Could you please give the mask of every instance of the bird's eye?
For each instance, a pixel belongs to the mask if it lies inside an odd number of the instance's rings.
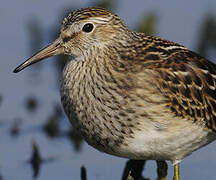
[[[88,23],[83,26],[82,31],[87,32],[87,33],[92,31],[94,27],[93,25],[94,24]]]

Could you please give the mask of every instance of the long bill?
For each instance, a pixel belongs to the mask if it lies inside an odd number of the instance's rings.
[[[54,55],[62,54],[63,52],[63,47],[62,49],[60,38],[58,38],[58,39],[54,41],[54,42],[43,49],[34,55],[23,63],[21,64],[16,68],[15,68],[13,72],[15,73],[19,72],[25,68],[29,66],[42,60],[51,56],[56,56]]]

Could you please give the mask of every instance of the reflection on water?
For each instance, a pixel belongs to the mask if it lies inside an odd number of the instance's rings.
[[[17,137],[19,134],[20,130],[20,126],[22,122],[21,123],[21,119],[18,118],[14,119],[14,120],[11,127],[10,132],[11,136]]]
[[[33,141],[32,146],[32,152],[33,150],[32,155],[30,161],[29,161],[32,167],[33,173],[33,177],[36,178],[39,174],[40,169],[42,161],[42,157],[41,157],[38,145],[37,146],[36,142]]]
[[[20,179],[29,179],[33,178],[42,179],[78,179],[77,172],[79,170],[79,179],[86,180],[89,176],[92,179],[119,179],[122,174],[122,180],[127,179],[129,174],[136,179],[146,179],[146,173],[155,174],[150,177],[160,176],[161,172],[156,172],[155,162],[150,164],[143,173],[145,161],[131,161],[126,162],[124,171],[124,164],[126,160],[115,157],[111,157],[108,161],[103,159],[108,155],[101,154],[85,144],[83,140],[73,129],[65,117],[58,99],[58,104],[52,93],[56,94],[56,87],[49,89],[49,94],[42,97],[43,91],[36,88],[42,84],[49,84],[49,80],[40,75],[42,70],[41,66],[46,63],[36,65],[36,66],[26,73],[32,81],[25,81],[24,86],[31,86],[36,89],[34,92],[40,92],[40,96],[26,94],[25,101],[20,101],[20,111],[16,114],[16,118],[10,121],[6,118],[0,120],[0,133],[1,143],[0,166],[0,179],[17,179],[18,174]],[[201,27],[199,39],[197,41],[197,48],[204,56],[211,56],[209,49],[215,48],[216,44],[216,18],[212,15],[207,15],[204,19]],[[30,43],[29,50],[33,53],[41,48],[45,40],[44,36],[46,29],[44,29],[39,21],[30,19],[27,24],[28,32]],[[141,19],[137,26],[137,30],[144,31],[148,34],[157,32],[158,17],[154,12],[150,12],[144,19]],[[65,56],[57,56],[55,65],[52,69],[54,78],[58,81],[62,69],[69,57]],[[102,0],[89,4],[92,6],[97,5],[105,7],[109,9],[116,9],[116,1]],[[56,27],[51,30],[49,39],[50,42],[57,37],[60,27]],[[62,14],[58,19],[60,21],[71,11],[79,7],[72,6],[71,8],[63,9]],[[0,91],[0,109],[5,99]],[[114,173],[106,172],[106,168],[110,168]],[[58,176],[61,168],[61,176],[65,175],[65,177]],[[2,162],[5,162],[4,168],[1,167]],[[45,99],[49,99],[49,103],[46,103]],[[28,161],[27,165],[23,162]],[[85,150],[85,154],[81,153]],[[121,6],[119,1],[118,6]]]
[[[61,109],[59,105],[55,105],[54,110],[54,112],[50,115],[49,116],[47,120],[44,125],[43,129],[47,136],[51,138],[53,138],[59,135],[60,133],[60,121],[62,118],[63,114]]]
[[[83,141],[83,139],[73,128],[72,126],[66,133],[66,135],[73,145],[74,146],[74,150],[77,152],[80,152],[81,150],[82,145]]]
[[[35,112],[38,106],[38,101],[36,97],[32,96],[31,96],[27,98],[25,104],[27,111],[31,112]]]
[[[86,169],[83,165],[81,168],[81,180],[87,180],[87,174]]]

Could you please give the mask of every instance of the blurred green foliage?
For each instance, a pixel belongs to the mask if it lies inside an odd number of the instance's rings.
[[[210,14],[209,14],[205,16],[201,25],[201,29],[198,37],[197,49],[200,54],[205,57],[207,57],[209,52],[208,53],[209,49],[214,48],[215,50],[216,46],[216,19],[214,15]]]
[[[143,32],[147,35],[155,35],[156,33],[157,25],[157,21],[158,19],[156,13],[152,12],[148,13],[150,14],[144,16],[138,23],[136,30],[139,32]]]
[[[116,8],[117,2],[116,0],[99,0],[95,1],[95,2],[90,5],[92,6],[101,7],[112,11]]]
[[[28,20],[26,24],[27,26],[30,42],[30,47],[29,45],[30,49],[29,48],[31,55],[37,51],[42,47],[44,40],[43,36],[44,34],[44,30],[43,32],[42,26],[40,22],[37,18],[32,18]]]

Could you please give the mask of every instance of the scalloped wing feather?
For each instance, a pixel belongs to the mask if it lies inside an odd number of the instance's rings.
[[[203,58],[195,53],[191,51],[187,50],[187,51],[176,53],[163,60],[163,62],[157,63],[148,67],[158,72],[160,76],[158,80],[160,89],[164,96],[166,96],[169,100],[169,106],[174,113],[178,116],[186,117],[196,123],[203,125],[212,131],[216,132],[216,65],[208,60]]]

